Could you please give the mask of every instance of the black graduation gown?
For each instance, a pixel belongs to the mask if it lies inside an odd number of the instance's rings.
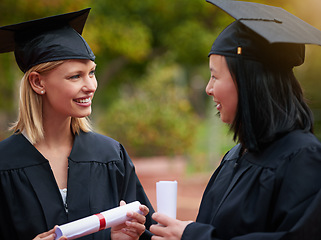
[[[237,145],[223,158],[220,165],[211,178],[204,193],[196,222],[188,225],[185,230],[182,237],[183,240],[212,240],[216,239],[251,240],[312,240],[321,239],[321,143],[311,134],[299,130],[288,134],[275,142],[259,154],[247,153],[240,157],[241,146]]]
[[[122,145],[110,138],[93,132],[87,133],[82,132],[75,136],[74,144],[68,160],[68,187],[67,197],[68,213],[65,211],[62,198],[49,163],[23,135],[14,135],[0,142],[0,239],[21,239],[25,240],[32,239],[38,234],[47,231],[55,226],[59,225],[94,214],[119,206],[119,202],[123,199],[128,203],[137,200],[149,207],[150,212],[146,217],[146,224],[147,230],[152,223],[151,215],[154,211],[136,175],[133,164]],[[103,240],[110,239],[110,228],[84,237],[79,239],[90,239]],[[148,238],[149,232],[145,232],[141,239]]]

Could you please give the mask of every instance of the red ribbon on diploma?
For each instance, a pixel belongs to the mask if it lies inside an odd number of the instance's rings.
[[[100,213],[96,214],[95,215],[99,218],[100,226],[99,231],[100,231],[106,228],[106,220],[104,216]]]

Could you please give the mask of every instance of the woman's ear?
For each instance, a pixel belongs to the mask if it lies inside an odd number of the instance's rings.
[[[43,83],[42,76],[37,72],[31,72],[29,75],[29,79],[28,79],[30,84],[33,89],[37,94],[42,95],[45,93],[45,89]]]

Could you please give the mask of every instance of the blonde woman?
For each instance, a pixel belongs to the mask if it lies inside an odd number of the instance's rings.
[[[132,220],[121,225],[86,236],[81,239],[148,239],[150,234],[145,229],[152,225],[149,211],[154,212],[135,172],[134,166],[122,145],[113,139],[93,132],[88,117],[91,113],[92,100],[97,88],[95,57],[85,40],[80,35],[90,9],[41,19],[0,28],[2,37],[8,41],[7,49],[1,49],[2,52],[14,51],[18,65],[24,73],[20,88],[19,118],[12,127],[14,134],[0,143],[0,239],[55,239],[54,227],[75,220],[116,207],[120,204],[137,200],[143,204],[139,207],[143,214],[131,212],[127,214]]]

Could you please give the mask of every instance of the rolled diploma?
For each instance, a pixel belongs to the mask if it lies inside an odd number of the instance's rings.
[[[131,203],[111,209],[97,214],[80,219],[57,227],[55,232],[56,234],[56,240],[58,240],[61,236],[65,236],[68,240],[70,239],[74,239],[111,227],[116,226],[123,223],[129,219],[125,214],[130,211],[134,212],[143,213],[139,210],[140,202],[136,201]]]
[[[176,218],[177,204],[177,181],[160,181],[156,183],[157,206],[157,211],[166,215],[173,218]]]

